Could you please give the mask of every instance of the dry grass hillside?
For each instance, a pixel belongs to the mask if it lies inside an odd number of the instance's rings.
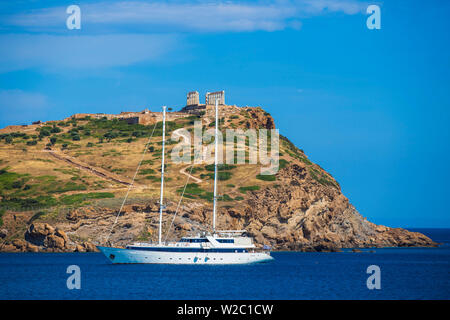
[[[131,190],[122,216],[111,238],[121,246],[130,241],[155,239],[160,181],[162,131],[161,114],[156,114],[154,122],[146,125],[132,124],[116,119],[83,117],[48,122],[37,125],[8,127],[0,131],[0,237],[1,251],[94,251],[92,244],[103,241],[130,185],[150,136],[154,132]],[[411,233],[373,225],[359,215],[342,194],[338,182],[318,165],[311,162],[304,153],[284,137],[280,137],[280,171],[275,175],[261,176],[261,165],[223,165],[219,167],[219,228],[246,228],[255,238],[258,244],[268,243],[277,248],[308,250],[328,250],[348,246],[393,245],[435,245],[430,239]],[[177,142],[168,140],[166,146],[165,191],[167,205],[164,227],[168,229],[184,186],[188,182],[181,208],[174,223],[173,237],[208,229],[210,224],[213,184],[213,166],[204,164],[191,165],[172,163],[170,153]],[[226,106],[220,108],[220,129],[275,128],[274,119],[261,108]],[[195,121],[201,121],[204,129],[214,128],[214,110],[209,106],[203,114],[197,115],[169,113],[166,125],[166,139],[176,130],[182,128],[192,132]],[[354,236],[342,235],[353,231]]]

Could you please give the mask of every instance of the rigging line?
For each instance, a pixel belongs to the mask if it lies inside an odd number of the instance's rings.
[[[122,203],[118,213],[107,237],[105,243],[108,243],[110,237],[114,227],[117,222],[121,212],[128,197],[130,191],[134,183],[136,177],[141,165],[146,153],[148,149],[148,146],[154,133],[156,126],[158,122],[156,121],[151,134],[145,146],[142,156],[135,173],[133,177],[132,181],[130,184],[124,199]]]
[[[188,182],[192,172],[192,169],[194,165],[194,163],[192,163],[189,174],[188,174],[186,182],[184,187],[179,201],[177,207],[170,225],[168,229],[167,230],[164,242],[166,242],[170,231],[176,216],[181,203],[187,186]]]
[[[193,161],[184,187],[179,201],[175,212],[170,225],[166,232],[166,235],[164,241],[165,243],[166,241],[176,216],[183,198],[188,182],[192,174],[192,170],[195,163],[195,155],[199,155],[196,153],[194,155],[194,159]]]

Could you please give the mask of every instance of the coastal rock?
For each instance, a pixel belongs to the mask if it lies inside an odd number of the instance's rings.
[[[2,252],[20,252],[15,246],[10,243],[4,243],[0,248]]]
[[[57,228],[55,232],[55,235],[61,238],[63,238],[65,243],[68,242],[68,238],[66,234],[63,230]]]
[[[188,223],[185,223],[178,225],[178,228],[181,230],[190,231],[192,229],[190,224]]]
[[[53,248],[62,249],[65,247],[65,243],[64,238],[60,237],[55,234],[53,234],[48,236],[47,237],[45,243],[44,241],[44,246],[48,248]]]
[[[8,235],[8,230],[6,229],[1,229],[0,232],[0,238],[2,238],[2,239],[7,237]]]
[[[67,251],[68,247],[67,247],[69,239],[64,231],[58,228],[55,228],[47,223],[35,223],[30,225],[26,232],[24,236],[25,240],[21,240],[27,243],[29,243],[24,246],[29,250],[34,251],[39,250],[39,246],[40,247],[47,251]]]
[[[15,248],[16,246],[17,251],[21,252],[25,252],[27,248],[27,242],[24,240],[20,239],[16,239],[12,241],[12,244]]]
[[[98,252],[98,251],[97,247],[93,244],[89,242],[85,242],[84,244],[83,242],[83,247],[85,252]]]
[[[84,246],[77,244],[75,246],[74,252],[86,252],[85,248],[84,247]]]
[[[36,224],[31,224],[25,234],[25,239],[33,244],[40,246],[43,246],[45,240],[47,236],[52,234],[55,232],[55,228],[46,223],[34,223]]]
[[[1,246],[0,245],[0,250],[3,252],[37,252],[39,251],[38,247],[24,240],[20,239],[15,239],[10,242],[6,243]]]
[[[32,252],[36,253],[39,252],[39,247],[32,244],[28,242],[27,241],[27,246],[26,248],[28,252]]]

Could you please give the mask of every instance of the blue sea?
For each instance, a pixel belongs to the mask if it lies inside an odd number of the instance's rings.
[[[444,243],[439,248],[390,248],[367,250],[360,253],[346,252],[332,253],[273,252],[275,261],[264,264],[233,266],[187,266],[165,265],[111,265],[101,253],[0,253],[0,299],[215,299],[450,299],[450,229],[416,229],[430,236],[433,240]],[[368,290],[366,283],[368,276],[366,268],[372,264],[380,267],[380,277],[381,289]],[[66,284],[67,278],[71,275],[66,272],[69,265],[78,265],[81,273],[81,288],[69,290]]]

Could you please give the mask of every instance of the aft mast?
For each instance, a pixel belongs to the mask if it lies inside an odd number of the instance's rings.
[[[216,211],[217,191],[217,172],[218,152],[218,124],[219,126],[218,119],[218,99],[216,99],[215,102],[215,152],[214,173],[214,187],[213,208],[213,234],[215,234],[216,228]]]
[[[164,178],[164,171],[165,141],[165,118],[166,106],[163,106],[163,123],[162,144],[162,154],[161,175],[161,181],[160,200],[160,204],[159,225],[159,231],[158,244],[160,245],[162,244],[161,240],[162,236],[162,214],[164,207],[163,202],[163,198]]]

